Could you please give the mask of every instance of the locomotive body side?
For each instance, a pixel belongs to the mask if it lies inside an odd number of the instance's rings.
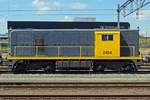
[[[55,66],[56,61],[91,61],[93,66],[93,70],[99,70],[103,69],[100,67],[104,66],[111,69],[116,69],[121,70],[123,66],[131,66],[135,68],[131,68],[135,70],[136,70],[139,63],[138,63],[141,58],[140,54],[139,53],[139,35],[138,30],[115,30],[87,29],[36,29],[15,29],[10,31],[10,36],[9,38],[10,42],[11,52],[9,56],[8,55],[8,60],[13,60],[14,62],[15,67],[18,66],[26,66],[31,64],[30,69],[33,64],[33,63],[39,62],[41,66],[46,66],[51,64],[51,65]],[[17,61],[20,65],[15,65]],[[55,69],[50,66],[50,70]],[[129,68],[125,68],[125,70],[129,70]],[[39,65],[38,63],[36,64]]]

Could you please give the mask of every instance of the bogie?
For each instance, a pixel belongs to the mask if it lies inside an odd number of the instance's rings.
[[[109,70],[117,71],[122,72],[132,72],[137,71],[137,67],[133,61],[128,61],[124,60],[126,61],[98,61],[94,62],[94,64],[93,71],[96,72],[102,72],[106,70],[106,69]]]
[[[29,61],[19,60],[18,62],[17,60],[13,66],[12,71],[15,73],[25,73],[29,71],[34,71],[32,70],[37,71],[41,70],[49,73],[55,72],[55,61],[37,61],[33,60]]]

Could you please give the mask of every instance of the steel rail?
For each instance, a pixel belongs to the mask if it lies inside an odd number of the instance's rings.
[[[23,100],[21,99],[26,100],[33,100],[31,99],[38,100],[50,100],[48,99],[53,100],[53,99],[56,100],[61,100],[59,99],[64,100],[71,100],[69,99],[74,100],[113,100],[111,99],[116,100],[149,100],[150,98],[150,96],[148,95],[141,96],[139,95],[131,96],[125,95],[121,96],[115,95],[111,96],[113,95],[101,96],[92,96],[82,95],[78,96],[80,95],[75,96],[77,95],[69,96],[65,95],[67,96],[56,95],[58,96],[54,95],[56,96],[45,96],[47,95],[43,96],[45,95],[30,96],[26,95],[28,96],[21,95],[23,96],[13,96],[9,95],[11,96],[7,96],[3,95],[5,96],[0,96],[0,99],[5,100],[21,100],[19,99]]]
[[[25,73],[21,73],[24,74],[39,74],[37,73],[42,74],[96,74],[94,73],[99,74],[150,74],[150,67],[147,66],[150,66],[150,65],[143,65],[143,67],[139,68],[138,71],[134,72],[125,72],[115,71],[107,70],[103,72],[94,72],[86,70],[76,71],[69,71],[63,70],[59,71],[58,69],[55,73],[46,73],[43,71],[29,71]],[[13,74],[13,73],[11,69],[5,66],[6,67],[0,67],[0,74]]]
[[[140,98],[145,100],[144,98],[150,99],[150,83],[144,84],[146,83],[134,83],[130,84],[118,83],[113,83],[107,84],[109,83],[97,84],[91,84],[87,83],[81,84],[71,84],[67,83],[59,84],[55,83],[51,84],[22,84],[22,83],[20,84],[8,85],[8,87],[5,83],[5,85],[0,85],[0,98],[8,98],[8,97],[13,98],[17,98],[21,97],[28,98],[34,97],[37,98],[37,97],[42,98],[40,97],[47,98],[45,97],[52,98],[60,98],[58,97],[65,98],[99,98],[103,97],[104,98],[109,98],[113,97],[117,99],[118,97],[121,98]]]

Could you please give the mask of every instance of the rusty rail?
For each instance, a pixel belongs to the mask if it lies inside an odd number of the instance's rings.
[[[133,97],[137,96],[141,97],[146,96],[150,97],[150,83],[132,83],[127,84],[123,83],[116,84],[118,83],[98,83],[94,84],[88,83],[73,83],[75,84],[69,83],[62,83],[56,84],[58,83],[44,84],[40,83],[36,84],[26,83],[8,83],[10,84],[5,83],[4,84],[0,84],[0,97],[3,96],[19,96],[39,96],[37,95],[44,96],[53,96],[55,97],[60,96],[64,97],[66,96],[70,97],[75,96],[79,96],[87,97],[85,96],[94,97],[99,97],[116,96],[121,97],[126,96]]]

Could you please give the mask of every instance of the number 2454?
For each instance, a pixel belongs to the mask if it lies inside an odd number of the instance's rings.
[[[112,51],[103,51],[103,54],[112,54]]]

